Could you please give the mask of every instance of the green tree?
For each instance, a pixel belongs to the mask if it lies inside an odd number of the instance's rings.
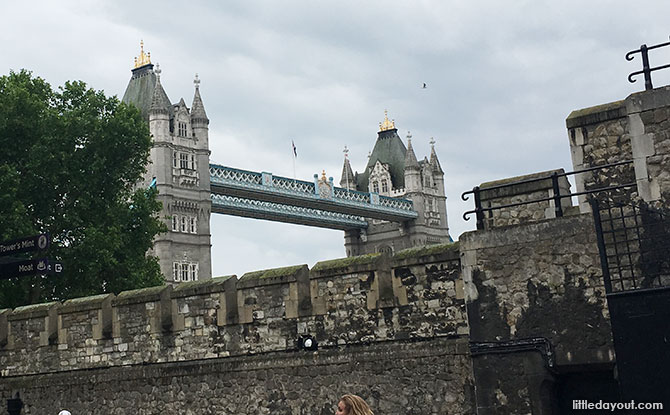
[[[136,185],[143,176],[151,147],[151,140],[147,125],[136,108],[122,103],[115,97],[106,97],[103,92],[90,89],[82,82],[68,82],[56,91],[45,81],[24,70],[0,77],[0,241],[48,231],[54,241],[46,255],[63,262],[64,270],[62,276],[28,277],[0,282],[0,307],[14,307],[20,305],[158,285],[163,283],[157,258],[147,254],[155,235],[165,230],[165,226],[159,219],[160,206],[154,189],[137,189]]]

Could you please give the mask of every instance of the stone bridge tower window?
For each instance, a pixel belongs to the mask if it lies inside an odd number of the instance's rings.
[[[187,135],[187,126],[185,122],[178,122],[178,136],[182,137],[186,137]]]

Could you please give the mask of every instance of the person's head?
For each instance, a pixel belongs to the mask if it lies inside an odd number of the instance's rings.
[[[356,395],[348,394],[344,394],[340,399],[337,405],[337,409],[334,415],[373,415],[372,411],[366,402],[360,397]]]

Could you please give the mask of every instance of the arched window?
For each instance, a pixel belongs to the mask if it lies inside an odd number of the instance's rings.
[[[389,190],[388,183],[386,179],[382,179],[381,184],[382,189],[382,193],[383,193],[387,194]]]
[[[387,245],[382,245],[377,248],[377,252],[379,253],[392,255],[393,254],[393,250],[391,246]]]
[[[379,193],[379,182],[375,181],[373,183],[373,192],[375,193]]]

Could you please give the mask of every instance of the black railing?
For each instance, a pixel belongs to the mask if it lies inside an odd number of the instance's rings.
[[[628,79],[630,83],[635,83],[636,81],[633,77],[640,74],[644,74],[645,84],[645,90],[649,90],[653,89],[651,77],[651,72],[662,69],[669,68],[670,64],[668,64],[652,68],[650,67],[648,55],[648,51],[654,49],[670,45],[670,42],[666,42],[648,47],[646,44],[641,45],[640,49],[631,51],[626,54],[625,58],[629,61],[634,59],[636,53],[640,53],[642,57],[643,69],[629,74]]]
[[[575,196],[584,195],[636,186],[635,182],[586,190],[585,191],[570,193],[561,193],[558,178],[582,173],[609,168],[633,163],[632,159],[619,162],[563,173],[554,172],[550,175],[487,187],[481,190],[479,186],[474,187],[471,191],[464,192],[461,196],[464,201],[470,200],[468,194],[474,194],[475,209],[467,211],[462,216],[464,220],[468,221],[471,214],[476,214],[477,222],[477,229],[483,229],[484,217],[484,212],[519,206],[534,203],[548,201],[553,201],[555,206],[555,213],[556,217],[563,217],[563,212],[561,201],[564,198],[569,198]],[[549,179],[552,181],[552,196],[496,206],[483,207],[481,201],[481,193],[499,189],[512,187],[542,181]]]
[[[593,212],[606,294],[670,287],[670,215],[667,208],[654,207],[642,202],[614,205],[593,198],[590,202]]]

